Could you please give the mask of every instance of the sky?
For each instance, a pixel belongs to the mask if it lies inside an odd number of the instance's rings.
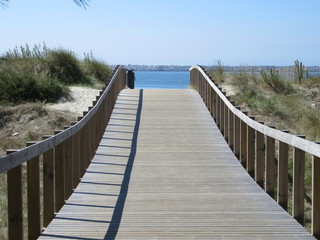
[[[320,65],[320,0],[160,0],[91,0],[87,9],[78,7],[73,0],[10,0],[9,6],[5,8],[0,8],[0,55],[17,46],[40,44],[44,43],[50,48],[62,48],[74,51],[81,60],[83,54],[92,51],[94,56],[108,64],[180,65],[215,65],[219,59],[223,65],[231,66],[264,65],[285,66],[292,65],[296,59],[308,66]]]

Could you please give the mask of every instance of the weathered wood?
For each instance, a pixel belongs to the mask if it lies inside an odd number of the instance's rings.
[[[66,201],[71,195],[73,191],[73,158],[72,141],[72,137],[69,137],[64,143],[64,176],[65,190],[65,194],[64,195]],[[69,126],[65,126],[64,129],[65,130],[69,128]]]
[[[125,87],[126,71],[125,67],[120,66],[116,71],[111,80],[109,84],[105,90],[99,101],[91,111],[77,124],[70,128],[51,138],[41,141],[36,144],[5,156],[0,157],[0,173],[4,173],[12,168],[17,166],[45,152],[61,143],[79,131],[83,126],[87,124],[91,118],[95,115],[99,107],[102,103],[104,98],[106,98],[109,94],[113,94],[111,90],[114,84],[118,87],[114,89],[118,91],[114,94],[116,97],[119,91]]]
[[[229,118],[228,120],[229,110],[228,108],[225,104],[224,107],[224,136],[227,142],[229,141],[228,137],[229,131]],[[229,96],[228,99],[230,98]]]
[[[247,156],[247,126],[244,122],[240,120],[240,161],[242,165],[246,168]],[[245,112],[246,114],[248,113],[246,112]]]
[[[229,109],[228,112],[228,142],[231,150],[233,151],[234,149],[234,115]]]
[[[226,97],[219,89],[219,88],[212,83],[209,78],[199,66],[193,66],[190,70],[196,69],[205,79],[205,80],[209,82],[210,86],[214,89],[218,96],[217,98],[224,102],[232,112],[248,125],[258,131],[265,135],[288,144],[294,147],[297,147],[304,151],[309,153],[315,156],[320,157],[320,146],[313,142],[291,135],[287,133],[284,133],[278,130],[270,128],[259,123],[253,120],[246,116],[240,111],[230,103]]]
[[[75,189],[78,184],[80,180],[80,136],[80,132],[79,132],[74,135],[73,135],[71,140],[72,144],[72,168],[73,166],[72,175],[73,179],[72,180],[72,188]],[[71,125],[74,125],[78,122],[72,122]]]
[[[312,163],[312,212],[311,231],[312,235],[318,238],[320,238],[320,190],[319,192],[320,186],[320,158],[313,156]]]
[[[120,95],[117,104],[96,154],[80,184],[56,218],[44,232],[40,239],[60,238],[79,239],[248,239],[312,239],[311,235],[291,217],[257,185],[252,180],[232,153],[197,93],[192,90],[143,90],[143,97],[138,98],[140,90],[123,90]],[[140,100],[143,106],[138,107]],[[119,113],[123,113],[119,120]]]
[[[240,160],[240,141],[241,137],[240,135],[241,129],[240,131],[241,127],[240,124],[241,124],[240,120],[235,114],[234,117],[234,122],[233,120],[234,124],[234,153],[238,160]]]
[[[247,158],[246,156],[247,163],[246,161],[247,172],[248,172],[250,176],[254,178],[255,170],[255,130],[249,126],[247,126]]]
[[[39,157],[35,157],[27,162],[27,182],[28,216],[28,239],[31,240],[36,239],[40,236],[41,230],[40,204],[40,162]],[[27,146],[31,146],[37,142],[27,142]]]
[[[294,148],[293,161],[293,180],[292,201],[292,215],[299,223],[303,225],[304,223],[304,183],[305,161],[305,152],[297,148]]]
[[[79,134],[79,151],[80,171],[80,177],[81,179],[86,170],[86,143],[85,130],[85,126],[84,128],[80,130],[78,134]],[[80,121],[82,117],[79,117],[78,120]]]
[[[278,175],[277,180],[278,178],[277,189],[277,200],[278,204],[284,208],[286,210],[287,210],[288,198],[288,144],[279,141],[278,148],[279,153],[278,158]]]
[[[64,204],[65,200],[65,162],[64,164],[65,157],[64,159],[65,153],[65,142],[62,142],[56,146],[54,151],[55,161],[54,159],[55,165],[55,210],[56,212],[60,211],[60,210]],[[59,134],[62,130],[55,130],[54,132],[55,134]]]
[[[47,227],[54,217],[55,211],[54,207],[55,207],[54,186],[54,151],[55,150],[51,149],[43,153],[43,223],[44,227]],[[50,136],[45,136],[42,138],[46,139],[52,137]]]
[[[22,194],[22,166],[20,165],[7,171],[7,183],[8,205],[8,238],[11,239],[23,240],[23,207],[22,203],[23,199]],[[7,150],[7,155],[15,152],[18,150]]]
[[[275,160],[276,162],[275,155],[275,140],[272,138],[268,136],[266,138],[266,153],[265,172],[265,191],[273,198],[274,198],[275,178],[276,174],[275,173]]]
[[[255,131],[256,137],[256,141],[255,146],[256,148],[255,153],[256,151],[255,168],[255,180],[258,185],[262,188],[264,187],[264,182],[265,162],[265,138],[263,134],[258,131]],[[263,124],[263,122],[259,122],[262,124]]]

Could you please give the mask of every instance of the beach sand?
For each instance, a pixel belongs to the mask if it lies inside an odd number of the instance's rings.
[[[89,106],[92,106],[92,102],[97,98],[95,97],[99,95],[99,89],[95,89],[84,87],[72,86],[74,87],[70,87],[70,98],[68,99],[63,99],[56,103],[48,105],[48,108],[52,109],[65,111],[69,111],[76,114],[77,116],[81,116],[83,115],[83,111],[87,111]]]

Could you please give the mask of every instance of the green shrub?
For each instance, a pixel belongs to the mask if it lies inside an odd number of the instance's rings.
[[[104,83],[108,83],[112,74],[112,72],[111,68],[107,66],[104,62],[100,61],[95,58],[94,57],[92,53],[85,54],[84,62],[84,66],[85,72],[89,75],[93,77],[97,80]]]
[[[75,84],[82,83],[88,83],[89,81],[81,69],[80,64],[73,52],[62,49],[58,50],[54,50],[50,51],[49,52],[46,59],[47,69],[48,73],[50,77],[55,78],[64,83],[70,84],[77,83]]]
[[[261,76],[264,83],[272,90],[276,93],[281,94],[289,94],[294,92],[294,90],[292,86],[288,81],[281,79],[278,70],[274,69],[275,68],[270,68],[268,72],[264,70],[260,71]]]
[[[53,102],[68,93],[66,87],[61,86],[57,80],[48,78],[46,79],[38,78],[33,75],[29,73],[23,73],[10,70],[5,71],[0,71],[0,103],[11,103],[36,102],[36,101]]]

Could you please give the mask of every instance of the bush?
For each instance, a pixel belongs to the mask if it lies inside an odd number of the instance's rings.
[[[275,69],[270,67],[269,72],[263,70],[260,72],[263,82],[272,90],[276,93],[281,94],[289,94],[294,92],[294,90],[292,86],[288,81],[281,79],[281,78],[278,71]]]
[[[88,83],[89,81],[88,79],[82,71],[79,62],[75,56],[71,51],[64,50],[63,48],[59,50],[53,50],[49,52],[45,60],[47,65],[47,70],[50,77],[55,78],[64,83],[70,84],[75,83]]]
[[[85,71],[87,74],[92,76],[97,80],[104,83],[108,83],[112,74],[112,71],[105,63],[94,58],[92,53],[88,54],[85,54],[84,63],[84,67]]]
[[[38,101],[53,102],[63,96],[67,94],[67,89],[61,86],[57,80],[48,78],[49,79],[38,78],[33,75],[29,73],[24,73],[16,72],[12,70],[8,70],[4,71],[0,71],[0,103],[13,103],[34,102]]]

